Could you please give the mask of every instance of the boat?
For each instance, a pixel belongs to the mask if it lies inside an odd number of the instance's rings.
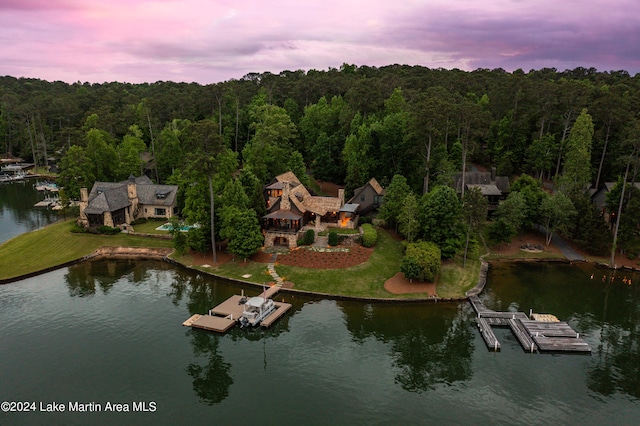
[[[21,181],[26,179],[27,175],[25,172],[21,172],[9,173],[4,172],[0,174],[0,182],[8,182]]]
[[[255,296],[257,297],[252,297],[245,301],[242,315],[238,321],[241,327],[249,327],[258,326],[261,322],[264,319],[276,310],[276,306],[272,299]]]
[[[50,182],[44,181],[46,182],[36,182],[36,184],[34,184],[34,188],[38,191],[43,191],[58,192],[59,190],[56,183]]]

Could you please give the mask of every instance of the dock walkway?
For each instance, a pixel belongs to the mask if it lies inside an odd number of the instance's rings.
[[[223,333],[227,331],[237,323],[241,317],[244,310],[244,302],[248,299],[244,294],[232,296],[226,300],[209,310],[208,314],[201,315],[196,313],[182,323],[185,326]],[[293,306],[288,303],[274,301],[276,307],[275,311],[261,321],[260,325],[263,327],[268,327],[289,310]],[[272,297],[279,291],[281,287],[276,285],[265,289],[262,293],[256,296],[267,299]]]
[[[532,320],[523,312],[498,312],[486,308],[480,299],[475,295],[468,298],[477,315],[477,322],[482,337],[489,350],[499,351],[501,346],[491,327],[495,326],[502,327],[509,327],[524,350],[532,353],[536,350],[540,352],[572,352],[591,353],[591,346],[580,338],[578,333],[573,330],[566,322],[547,320],[551,318],[556,318],[551,315],[538,315],[546,321]]]

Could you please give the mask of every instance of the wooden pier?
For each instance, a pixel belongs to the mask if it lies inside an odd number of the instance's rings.
[[[558,321],[555,316],[547,314],[532,314],[533,319],[529,319],[523,312],[499,312],[487,309],[477,296],[470,296],[469,300],[477,315],[477,321],[480,332],[489,350],[499,351],[501,347],[491,327],[509,327],[524,350],[531,353],[535,351],[544,352],[570,352],[591,353],[591,347],[565,322]]]
[[[195,314],[182,323],[185,326],[224,333],[236,324],[242,315],[244,308],[243,299],[246,301],[247,297],[243,295],[234,295],[213,308],[206,314],[203,315]],[[293,306],[288,303],[273,301],[276,307],[275,311],[261,321],[260,325],[263,327],[268,327],[289,310]],[[280,287],[273,286],[268,288],[257,296],[267,299],[272,297],[279,291]]]

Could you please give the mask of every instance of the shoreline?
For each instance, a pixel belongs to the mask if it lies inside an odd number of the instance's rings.
[[[465,292],[465,296],[448,298],[435,297],[401,298],[393,297],[385,298],[375,297],[353,296],[299,290],[281,287],[280,292],[286,294],[301,295],[306,297],[336,300],[356,301],[368,303],[405,303],[409,304],[424,303],[455,303],[467,301],[469,297],[481,294],[486,286],[487,276],[492,263],[496,262],[525,263],[555,262],[564,263],[585,263],[611,270],[626,270],[640,273],[640,269],[627,266],[622,266],[611,268],[608,264],[587,260],[578,262],[559,258],[513,258],[505,257],[488,260],[481,260],[481,266],[477,283],[474,287]],[[93,253],[65,263],[7,279],[0,279],[0,285],[7,284],[38,276],[43,274],[87,261],[105,259],[142,259],[159,260],[184,269],[206,274],[212,277],[240,285],[258,288],[262,288],[261,284],[230,277],[223,276],[187,265],[168,257],[175,252],[173,248],[132,247],[122,246],[115,247],[109,246],[104,246],[96,249]]]

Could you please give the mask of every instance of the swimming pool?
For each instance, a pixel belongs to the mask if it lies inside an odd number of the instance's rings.
[[[179,226],[179,230],[182,232],[187,232],[191,229],[193,228],[197,228],[200,226],[197,224],[191,225],[187,225],[183,224]],[[172,229],[171,223],[166,223],[156,228],[156,230],[163,231],[171,231]]]

